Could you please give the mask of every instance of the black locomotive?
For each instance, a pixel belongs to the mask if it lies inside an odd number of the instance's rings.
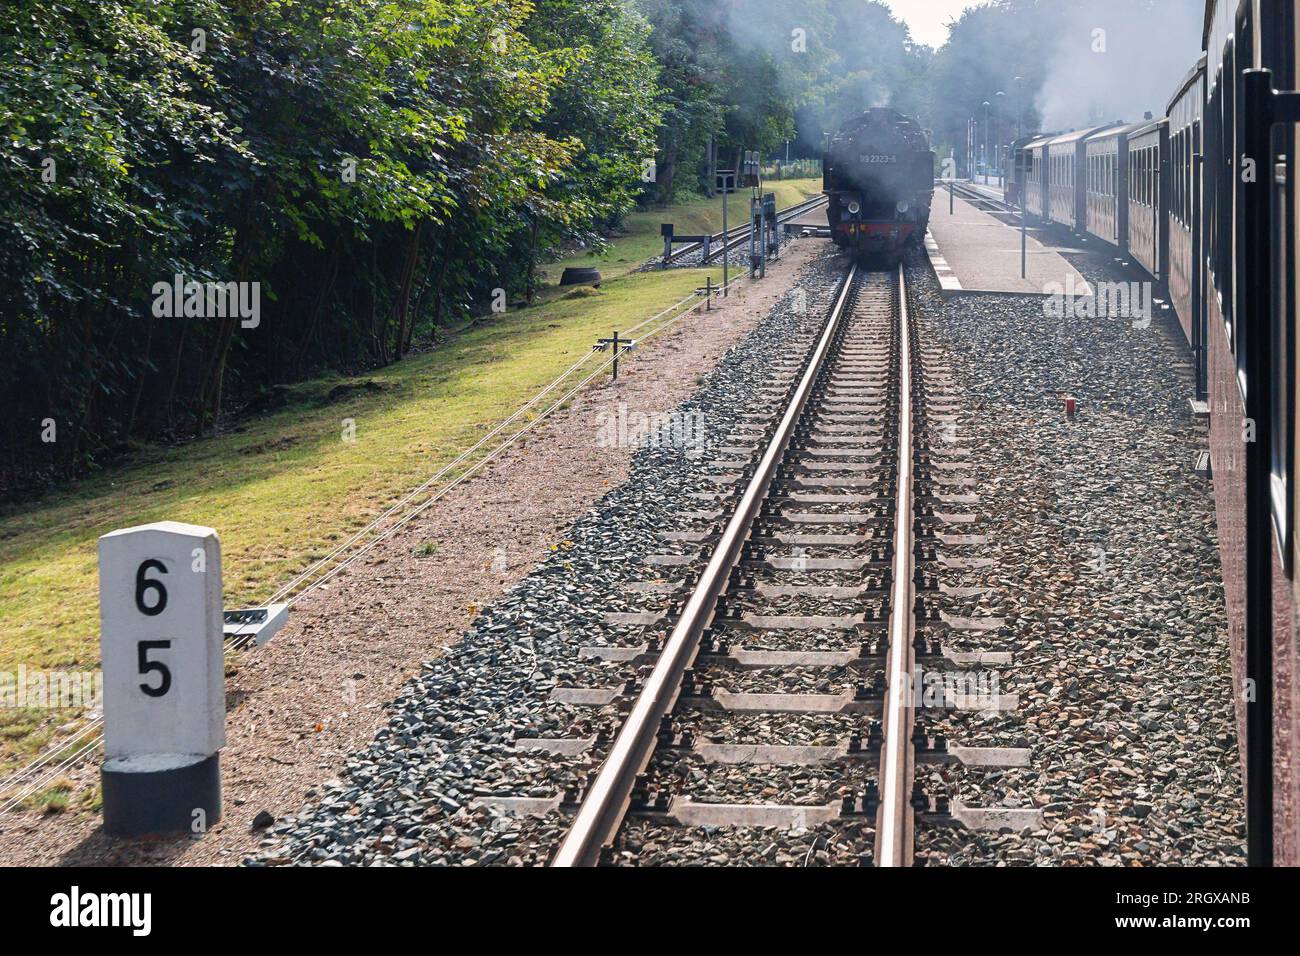
[[[824,161],[824,191],[828,198],[828,217],[832,238],[839,247],[853,250],[860,258],[897,262],[908,242],[921,243],[928,225],[934,186],[934,156],[926,134],[914,120],[891,108],[872,108],[845,123],[831,138]]]

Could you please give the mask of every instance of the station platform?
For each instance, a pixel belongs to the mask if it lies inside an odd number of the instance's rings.
[[[1047,295],[1054,291],[1074,290],[1076,295],[1091,295],[1091,289],[1084,277],[1053,248],[1046,246],[1031,235],[1026,238],[1026,277],[1021,279],[1021,236],[1019,228],[1011,226],[958,197],[953,200],[953,211],[949,213],[949,196],[945,190],[936,188],[926,243],[927,250],[945,295],[977,293]]]

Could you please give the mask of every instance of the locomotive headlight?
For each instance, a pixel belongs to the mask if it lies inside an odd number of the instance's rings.
[[[900,200],[897,204],[896,208],[900,214],[905,213],[909,210],[910,206],[906,200]]]
[[[856,215],[860,212],[861,208],[860,204],[856,201],[850,201],[847,208],[851,215]]]

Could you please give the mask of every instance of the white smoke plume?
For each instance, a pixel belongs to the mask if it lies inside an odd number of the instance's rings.
[[[1140,122],[1147,111],[1160,118],[1180,81],[1194,66],[1200,52],[1204,4],[1198,0],[1079,0],[1064,5],[1059,36],[1044,40],[1055,40],[1046,78],[1038,100],[1044,130],[1066,130],[1115,121]]]

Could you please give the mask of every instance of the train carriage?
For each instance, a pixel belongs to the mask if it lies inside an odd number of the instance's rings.
[[[1023,197],[1030,153],[1025,148],[1038,137],[1030,136],[1018,139],[1012,142],[1007,151],[1009,159],[1009,175],[1004,193],[1004,201],[1014,207],[1019,208]]]
[[[1300,271],[1300,189],[1296,188],[1300,100],[1280,100],[1273,91],[1295,91],[1300,73],[1300,0],[1206,0],[1202,57],[1168,103],[1168,118],[1118,130],[1087,130],[1035,140],[1022,148],[1027,212],[1123,247],[1155,280],[1167,286],[1183,334],[1193,349],[1197,394],[1210,409],[1210,457],[1239,727],[1247,785],[1248,850],[1252,863],[1300,865],[1300,646],[1297,642],[1296,515],[1300,513],[1296,440],[1297,322],[1297,275]]]
[[[1025,209],[1027,213],[1040,219],[1046,219],[1048,207],[1047,192],[1047,146],[1054,137],[1046,136],[1032,141],[1023,147],[1025,176]]]
[[[1080,153],[1091,130],[1079,130],[1056,138],[1047,145],[1047,192],[1048,198],[1047,219],[1073,229],[1080,220],[1078,193],[1076,186],[1076,174]]]
[[[1084,173],[1085,205],[1085,231],[1091,235],[1119,248],[1124,253],[1127,249],[1128,227],[1128,205],[1121,197],[1127,197],[1128,168],[1127,164],[1128,148],[1127,132],[1139,128],[1134,126],[1120,126],[1100,133],[1088,139],[1085,146],[1086,166]]]
[[[1208,0],[1203,44],[1206,55],[1201,236],[1205,275],[1207,381],[1211,411],[1210,451],[1240,735],[1245,759],[1248,851],[1252,863],[1300,864],[1300,776],[1294,748],[1300,736],[1294,584],[1296,485],[1295,412],[1296,350],[1295,299],[1297,203],[1294,124],[1272,125],[1270,88],[1294,91],[1298,74],[1296,32],[1298,0],[1259,3],[1248,0]]]
[[[1111,127],[1106,126],[1074,131],[1057,137],[1047,144],[1047,219],[1080,232],[1086,219],[1086,146],[1091,137]]]
[[[1168,121],[1163,119],[1133,129],[1126,135],[1128,172],[1127,207],[1127,247],[1131,255],[1156,279],[1163,280],[1167,275],[1167,233],[1162,210],[1168,187],[1168,169],[1165,161],[1168,154]]]
[[[1203,55],[1176,92],[1167,109],[1169,124],[1169,189],[1164,211],[1168,246],[1168,288],[1172,303],[1185,337],[1193,350],[1196,375],[1196,395],[1199,400],[1205,398],[1205,333],[1202,289],[1203,281],[1200,242],[1202,128],[1205,93],[1205,59]]]

